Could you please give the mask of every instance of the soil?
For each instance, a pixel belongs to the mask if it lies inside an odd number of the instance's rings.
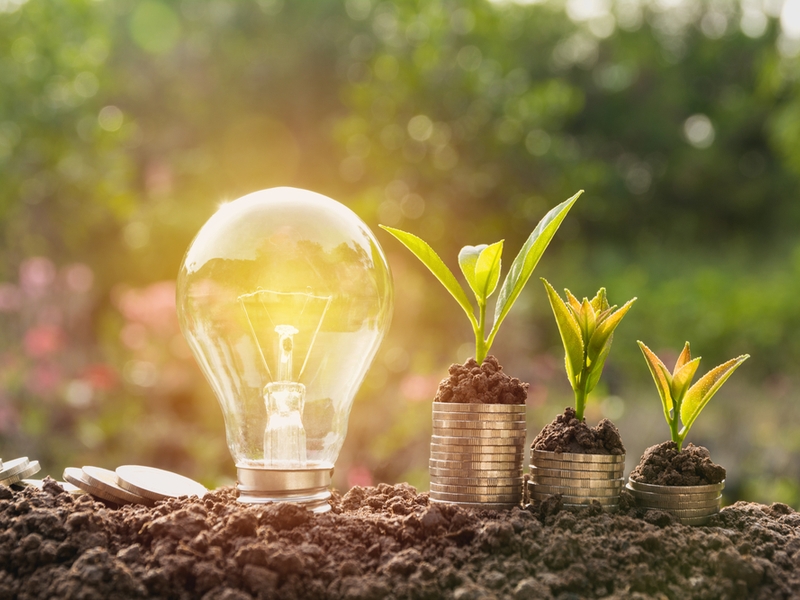
[[[449,369],[449,376],[441,381],[435,398],[435,402],[502,404],[525,404],[527,397],[528,384],[506,374],[496,358],[490,355],[479,365],[474,358],[470,358],[463,364],[452,364]]]
[[[531,447],[538,450],[557,452],[583,454],[618,455],[625,455],[625,449],[619,432],[615,425],[607,419],[603,419],[594,427],[589,427],[584,420],[577,420],[575,408],[566,407],[564,413],[558,416],[549,424],[545,426],[533,441]]]
[[[688,444],[679,452],[674,442],[668,441],[646,449],[638,464],[631,473],[630,477],[637,482],[658,485],[685,486],[715,484],[724,480],[726,476],[726,470],[721,466],[712,462],[709,451],[705,447]]]
[[[562,511],[559,496],[522,510],[473,512],[450,505],[431,504],[427,496],[404,484],[352,489],[342,497],[335,494],[331,513],[316,516],[290,504],[258,506],[237,504],[234,488],[223,488],[200,498],[173,499],[152,507],[134,506],[113,510],[87,496],[71,496],[50,480],[42,490],[13,491],[0,485],[0,599],[54,598],[84,600],[152,598],[245,600],[260,599],[342,598],[372,600],[401,598],[470,600],[477,599],[678,599],[797,598],[800,591],[800,515],[784,504],[766,506],[741,502],[724,509],[705,527],[682,526],[668,513],[634,508],[631,496],[623,491],[619,513],[607,514],[597,504],[575,513]]]

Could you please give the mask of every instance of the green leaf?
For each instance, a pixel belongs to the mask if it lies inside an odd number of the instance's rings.
[[[479,297],[479,287],[476,278],[475,271],[478,258],[483,250],[488,247],[486,244],[475,246],[466,246],[461,249],[458,256],[459,266],[466,280],[476,297]]]
[[[687,392],[681,407],[681,420],[683,424],[682,435],[686,434],[707,403],[739,366],[750,356],[743,355],[726,362],[711,370],[694,384]]]
[[[582,337],[583,340],[590,340],[596,328],[596,314],[594,309],[588,299],[584,298],[578,317],[578,321],[581,327]]]
[[[673,373],[677,373],[681,368],[691,361],[691,356],[690,345],[688,341],[687,341],[682,351],[677,360]]]
[[[499,281],[501,266],[501,259],[503,248],[503,240],[488,246],[482,250],[475,266],[475,276],[480,292],[480,296],[484,302],[495,290]]]
[[[674,373],[672,377],[671,388],[672,396],[676,404],[682,407],[682,402],[684,397],[699,366],[700,356],[684,364],[678,369]],[[677,362],[680,364],[680,360]]]
[[[587,361],[590,366],[586,390],[587,394],[592,391],[599,381],[600,377],[601,377],[604,365],[611,348],[612,335],[600,352],[594,359],[589,360],[587,355]]]
[[[644,356],[659,393],[661,399],[665,417],[669,425],[670,423],[670,412],[673,408],[671,389],[668,372],[662,361],[642,342],[638,340],[638,344]]]
[[[595,297],[591,301],[591,303],[597,313],[601,313],[609,307],[605,288],[600,288]]]
[[[583,192],[581,190],[573,196],[550,210],[540,222],[527,239],[512,264],[501,287],[496,306],[492,330],[488,338],[492,341],[500,326],[524,287],[541,257],[571,208]]]
[[[591,360],[596,360],[606,346],[610,346],[612,336],[614,331],[637,298],[633,298],[615,312],[609,314],[604,312],[601,316],[590,340],[587,350],[587,357]]]
[[[572,308],[574,315],[575,313],[576,319],[581,309],[581,303],[569,290],[565,288],[565,293],[569,306]]]
[[[478,324],[474,314],[474,309],[470,302],[468,297],[456,278],[432,248],[425,242],[415,235],[393,228],[380,225],[380,227],[395,237],[411,251],[431,272],[444,286],[456,300],[467,315],[473,327],[477,332]]]
[[[565,350],[565,362],[567,374],[574,389],[578,384],[577,380],[583,368],[583,341],[579,324],[566,304],[559,296],[552,286],[543,278],[543,280]]]

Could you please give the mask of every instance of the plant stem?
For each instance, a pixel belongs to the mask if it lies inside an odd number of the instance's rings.
[[[589,392],[587,391],[589,377],[589,373],[585,364],[581,371],[580,380],[579,378],[580,384],[578,388],[574,389],[576,404],[576,418],[580,421],[582,421],[584,417],[585,408]]]
[[[680,425],[680,405],[673,402],[672,418],[670,423],[670,427],[672,435],[672,440],[676,443],[678,452],[682,451],[683,436],[680,435],[679,427]]]
[[[476,361],[480,366],[488,353],[488,347],[484,337],[486,310],[486,306],[485,302],[479,302],[479,317],[478,326],[475,331],[476,341]]]

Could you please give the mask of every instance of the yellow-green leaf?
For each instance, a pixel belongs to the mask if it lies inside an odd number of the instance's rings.
[[[479,290],[475,292],[477,297],[480,293],[480,296],[485,304],[486,300],[495,290],[499,281],[501,266],[501,259],[503,248],[503,240],[483,248],[475,265],[475,277]]]
[[[670,423],[670,412],[673,408],[673,404],[671,394],[671,387],[669,379],[669,373],[661,360],[642,342],[638,340],[638,344],[644,356],[659,393],[661,399],[665,417],[668,423]]]
[[[569,305],[572,309],[577,319],[581,309],[581,303],[570,291],[570,290],[565,288],[565,295],[567,299]]]
[[[611,337],[614,331],[637,298],[633,298],[615,312],[606,316],[599,320],[592,336],[589,341],[587,351],[587,355],[591,360],[595,360],[600,354],[605,346],[611,342]]]
[[[488,246],[485,244],[475,246],[466,246],[462,248],[458,255],[459,266],[468,284],[476,296],[478,295],[478,286],[475,272],[478,259],[481,253]]]
[[[677,360],[673,373],[677,373],[681,368],[691,361],[691,356],[690,345],[688,341],[687,341],[682,351]]]
[[[672,397],[675,403],[682,407],[682,402],[685,395],[697,370],[700,360],[700,356],[684,364],[673,373],[671,387]]]
[[[595,297],[591,301],[591,303],[597,313],[600,313],[608,308],[609,304],[607,299],[606,292],[605,288],[600,288],[597,293]]]
[[[681,407],[682,434],[684,437],[702,410],[711,398],[739,366],[750,356],[742,355],[718,366],[699,379],[687,392]]]
[[[456,300],[470,319],[474,329],[478,327],[473,308],[466,293],[456,278],[432,248],[420,238],[407,232],[397,229],[380,225],[380,227],[395,237],[411,251],[431,272],[444,286]]]
[[[568,307],[555,290],[546,280],[542,279],[546,289],[552,310],[554,314],[565,351],[565,362],[567,374],[570,382],[574,388],[577,384],[577,379],[580,375],[583,365],[583,341],[580,328],[577,321]]]

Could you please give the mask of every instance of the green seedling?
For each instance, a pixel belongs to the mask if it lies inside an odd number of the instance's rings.
[[[692,425],[711,398],[732,374],[750,356],[745,354],[721,364],[704,375],[693,385],[689,387],[699,365],[700,357],[692,359],[689,342],[686,343],[671,374],[663,363],[643,342],[637,341],[642,351],[661,398],[665,418],[670,428],[672,439],[679,451]]]
[[[542,279],[545,286],[565,350],[565,363],[567,375],[574,392],[576,416],[579,420],[583,419],[587,398],[598,382],[611,347],[614,331],[637,298],[633,298],[618,310],[616,305],[610,307],[607,298],[605,288],[601,288],[590,302],[586,297],[581,303],[569,290],[565,290],[567,301],[562,300],[556,291],[546,280]]]
[[[390,233],[409,249],[435,276],[455,299],[467,315],[474,331],[476,343],[475,358],[478,363],[482,363],[489,351],[501,324],[517,299],[550,242],[570,209],[583,192],[583,189],[548,212],[529,236],[511,265],[500,289],[494,312],[494,319],[490,332],[486,335],[486,315],[488,298],[496,291],[500,276],[503,240],[490,245],[464,246],[458,254],[459,265],[464,276],[477,301],[477,313],[465,290],[434,250],[419,237],[401,230],[381,225],[382,229]]]

